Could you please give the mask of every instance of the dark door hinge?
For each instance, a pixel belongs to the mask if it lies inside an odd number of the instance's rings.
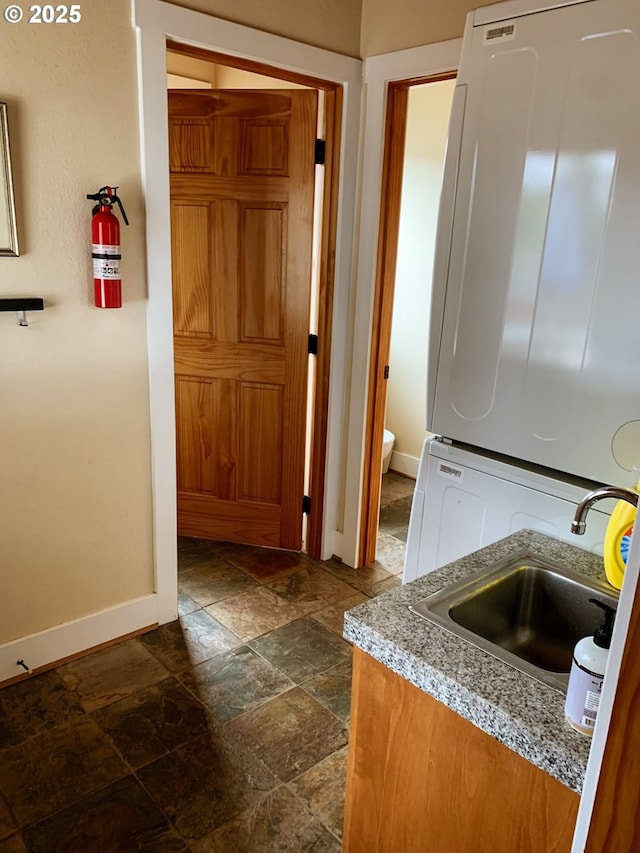
[[[389,378],[389,365],[385,365],[384,367],[383,374],[383,379],[385,379],[385,380]]]
[[[310,514],[311,510],[311,500],[310,496],[304,495],[302,502],[302,513],[308,515]]]
[[[320,139],[316,139],[315,142],[314,161],[316,165],[324,165],[326,156],[326,144],[325,140]]]
[[[318,355],[318,336],[314,334],[309,334],[308,339],[308,353],[312,355]]]

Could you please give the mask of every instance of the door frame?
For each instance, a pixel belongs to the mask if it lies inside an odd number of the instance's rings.
[[[387,82],[385,132],[382,168],[380,211],[369,374],[361,518],[359,562],[364,565],[371,563],[376,557],[381,491],[380,469],[381,465],[387,391],[387,370],[389,361],[401,210],[401,195],[404,172],[404,156],[408,111],[408,95],[411,87],[455,78],[455,71]]]
[[[317,365],[319,382],[328,399],[325,461],[321,471],[315,471],[316,484],[324,478],[324,497],[316,514],[326,522],[321,532],[320,557],[330,557],[339,547],[338,513],[339,479],[346,380],[346,348],[351,277],[360,113],[361,61],[236,24],[158,0],[133,0],[133,21],[137,34],[142,177],[146,209],[147,297],[147,329],[149,372],[154,569],[159,624],[171,621],[177,616],[177,553],[175,413],[173,370],[173,335],[169,199],[168,122],[166,88],[166,40],[238,61],[258,62],[272,76],[299,75],[342,88],[342,111],[339,129],[340,155],[331,165],[333,178],[339,173],[339,181],[326,180],[324,184],[333,185],[328,229],[335,225],[335,263],[330,256],[327,261],[334,269],[333,307],[323,320],[326,328],[324,362]],[[315,425],[318,443],[322,434],[321,423]],[[331,240],[326,240],[327,254],[331,255]],[[333,369],[328,377],[329,359]]]
[[[352,566],[361,565],[360,540],[363,522],[362,497],[365,487],[365,456],[371,450],[366,446],[369,379],[374,322],[374,307],[376,287],[378,237],[380,225],[383,172],[383,156],[388,85],[393,82],[456,72],[459,63],[462,38],[367,58],[363,67],[366,91],[361,188],[359,203],[361,212],[359,233],[357,286],[351,362],[352,377],[348,416],[349,420],[346,454],[346,477],[343,500],[344,510],[344,534],[342,554],[343,561]]]
[[[310,414],[308,453],[308,469],[305,474],[311,506],[322,507],[324,498],[326,455],[327,417],[329,402],[330,352],[331,344],[331,312],[334,290],[334,266],[336,231],[336,214],[338,203],[340,136],[343,101],[343,91],[339,84],[292,71],[273,68],[261,62],[231,56],[181,43],[168,39],[165,46],[168,51],[207,62],[303,85],[311,89],[324,91],[322,137],[325,141],[325,169],[320,210],[321,225],[314,250],[318,258],[316,319],[316,328],[308,331],[318,335],[316,361],[307,393],[307,410]],[[322,553],[323,512],[311,512],[307,517],[305,547],[310,557],[319,559]],[[304,525],[300,514],[301,530]]]

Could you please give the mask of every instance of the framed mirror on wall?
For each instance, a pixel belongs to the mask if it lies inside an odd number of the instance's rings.
[[[0,256],[19,256],[16,215],[9,142],[9,129],[7,104],[0,101]]]

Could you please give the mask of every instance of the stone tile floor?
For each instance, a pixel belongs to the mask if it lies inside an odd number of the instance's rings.
[[[409,518],[415,481],[391,471],[383,475],[377,547],[377,562],[394,575],[401,575],[403,570]]]
[[[0,690],[0,853],[79,853],[247,851],[341,851],[352,648],[341,636],[344,611],[400,583],[403,513],[408,517],[406,490],[413,482],[385,474],[379,562],[357,573],[334,561],[313,562],[304,555],[181,538],[179,545],[179,620]]]

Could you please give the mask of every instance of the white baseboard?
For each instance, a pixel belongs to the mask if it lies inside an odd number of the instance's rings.
[[[25,669],[16,663],[22,659],[30,670],[36,670],[157,623],[158,619],[158,596],[154,593],[90,615],[4,644],[0,646],[0,683],[25,673]]]
[[[323,539],[323,549],[321,555],[321,560],[328,560],[335,556],[343,558],[342,550],[343,540],[343,534],[336,530],[330,530],[325,532]]]
[[[394,451],[392,454],[390,462],[390,469],[396,472],[415,479],[417,478],[419,462],[419,458],[413,457],[407,454],[398,453]]]

